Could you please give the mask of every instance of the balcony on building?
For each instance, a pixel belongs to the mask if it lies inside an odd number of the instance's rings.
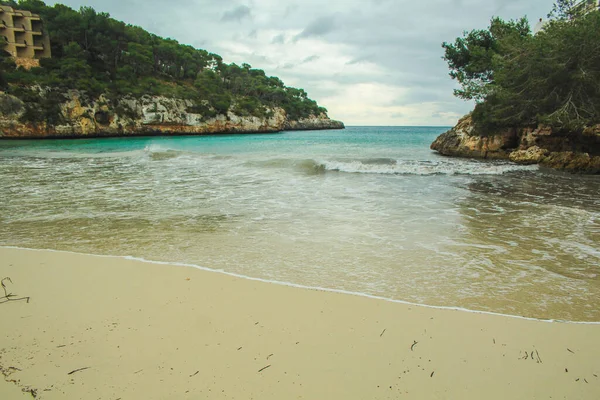
[[[30,53],[30,51],[27,47],[26,45],[20,44],[15,43],[16,49],[16,56],[20,58],[27,58]]]
[[[43,26],[42,22],[38,17],[37,19],[31,18],[31,25],[32,33],[38,35],[42,35],[43,30]]]
[[[26,36],[26,32],[24,31],[15,31],[14,34],[14,41],[20,43],[25,43]]]

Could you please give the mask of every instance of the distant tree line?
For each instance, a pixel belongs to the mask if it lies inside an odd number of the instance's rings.
[[[279,78],[266,76],[265,72],[247,65],[226,64],[219,55],[152,34],[137,26],[128,25],[90,7],[82,7],[78,12],[60,3],[51,7],[39,0],[20,0],[0,3],[18,9],[27,10],[40,15],[51,40],[52,58],[40,59],[41,66],[28,71],[21,68],[16,69],[13,60],[5,54],[0,55],[0,88],[22,97],[30,86],[37,85],[61,92],[71,89],[80,89],[93,99],[103,94],[113,96],[130,95],[134,96],[159,95],[193,100],[196,105],[193,109],[208,117],[225,113],[230,109],[240,115],[266,116],[269,107],[283,107],[291,120],[328,112],[308,97],[304,90],[285,86]]]
[[[444,57],[450,67],[450,76],[460,84],[460,89],[455,90],[455,95],[460,98],[477,101],[472,116],[475,124],[491,133],[500,128],[519,126],[534,126],[540,123],[568,130],[579,130],[585,126],[600,123],[600,11],[593,11],[586,14],[573,12],[574,1],[558,0],[549,16],[551,20],[535,36],[531,33],[527,19],[504,21],[499,18],[493,18],[488,29],[467,32],[453,43],[443,43]]]

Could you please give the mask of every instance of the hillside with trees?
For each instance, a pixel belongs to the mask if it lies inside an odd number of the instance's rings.
[[[328,112],[309,98],[304,90],[285,86],[279,78],[267,76],[263,70],[253,68],[249,65],[226,64],[219,55],[152,34],[137,26],[128,25],[90,7],[83,7],[77,11],[59,3],[51,7],[39,0],[22,0],[18,2],[10,1],[1,4],[39,14],[50,37],[52,57],[40,59],[40,67],[27,70],[15,67],[14,61],[6,54],[0,54],[0,90],[17,97],[25,103],[28,111],[21,117],[33,121],[40,118],[48,124],[59,118],[55,105],[62,100],[62,94],[71,89],[77,89],[93,100],[102,95],[109,98],[127,96],[140,97],[146,95],[163,96],[194,101],[193,111],[209,118],[231,111],[240,116],[267,117],[273,106],[285,109],[288,118],[294,120]],[[42,100],[34,87],[45,87],[45,96]]]
[[[444,57],[450,67],[450,76],[460,84],[461,88],[454,91],[457,97],[477,102],[471,117],[481,133],[492,133],[502,128],[535,126],[543,124],[559,129],[578,131],[585,127],[600,123],[600,11],[585,13],[577,12],[582,7],[571,0],[559,0],[550,14],[551,19],[539,33],[533,35],[526,18],[514,21],[505,21],[499,18],[493,18],[488,29],[471,31],[451,43],[443,43]]]

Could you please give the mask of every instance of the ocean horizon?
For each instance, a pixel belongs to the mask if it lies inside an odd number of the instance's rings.
[[[265,134],[0,141],[0,245],[141,258],[154,261],[192,265],[252,278],[354,293],[433,306],[452,307],[535,318],[580,321],[600,321],[600,279],[597,272],[600,261],[600,179],[596,176],[570,175],[534,166],[523,166],[504,161],[487,161],[444,157],[428,149],[431,142],[450,127],[348,126],[346,130],[285,132]]]

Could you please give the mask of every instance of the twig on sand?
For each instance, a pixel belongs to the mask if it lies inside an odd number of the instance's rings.
[[[192,377],[198,374],[200,372],[198,371],[197,371],[193,374],[189,376]]]
[[[85,367],[77,369],[76,369],[68,373],[68,375],[71,375],[77,372],[91,368],[92,367]]]
[[[575,354],[575,352],[568,348],[567,349],[568,351],[574,354]]]
[[[31,394],[31,395],[34,399],[37,398],[37,393],[38,389],[36,389],[28,387],[25,387],[21,389],[22,392]]]
[[[265,370],[270,367],[272,366],[270,365],[268,365],[258,370],[259,373],[263,371],[264,370]]]
[[[412,343],[410,350],[411,348],[411,351],[413,351],[415,346],[419,343],[416,341],[414,341],[413,345]]]
[[[26,300],[27,303],[29,303],[30,297],[27,297],[15,298],[17,295],[8,292],[6,286],[5,281],[8,282],[13,283],[10,277],[6,277],[1,280],[0,279],[0,284],[4,292],[4,296],[0,298],[0,304],[5,303],[11,301],[15,301]]]
[[[434,377],[433,376],[435,372],[436,371],[433,371],[430,376],[430,377]]]
[[[387,329],[383,329],[383,330],[380,335],[380,337],[382,337],[386,330]]]

